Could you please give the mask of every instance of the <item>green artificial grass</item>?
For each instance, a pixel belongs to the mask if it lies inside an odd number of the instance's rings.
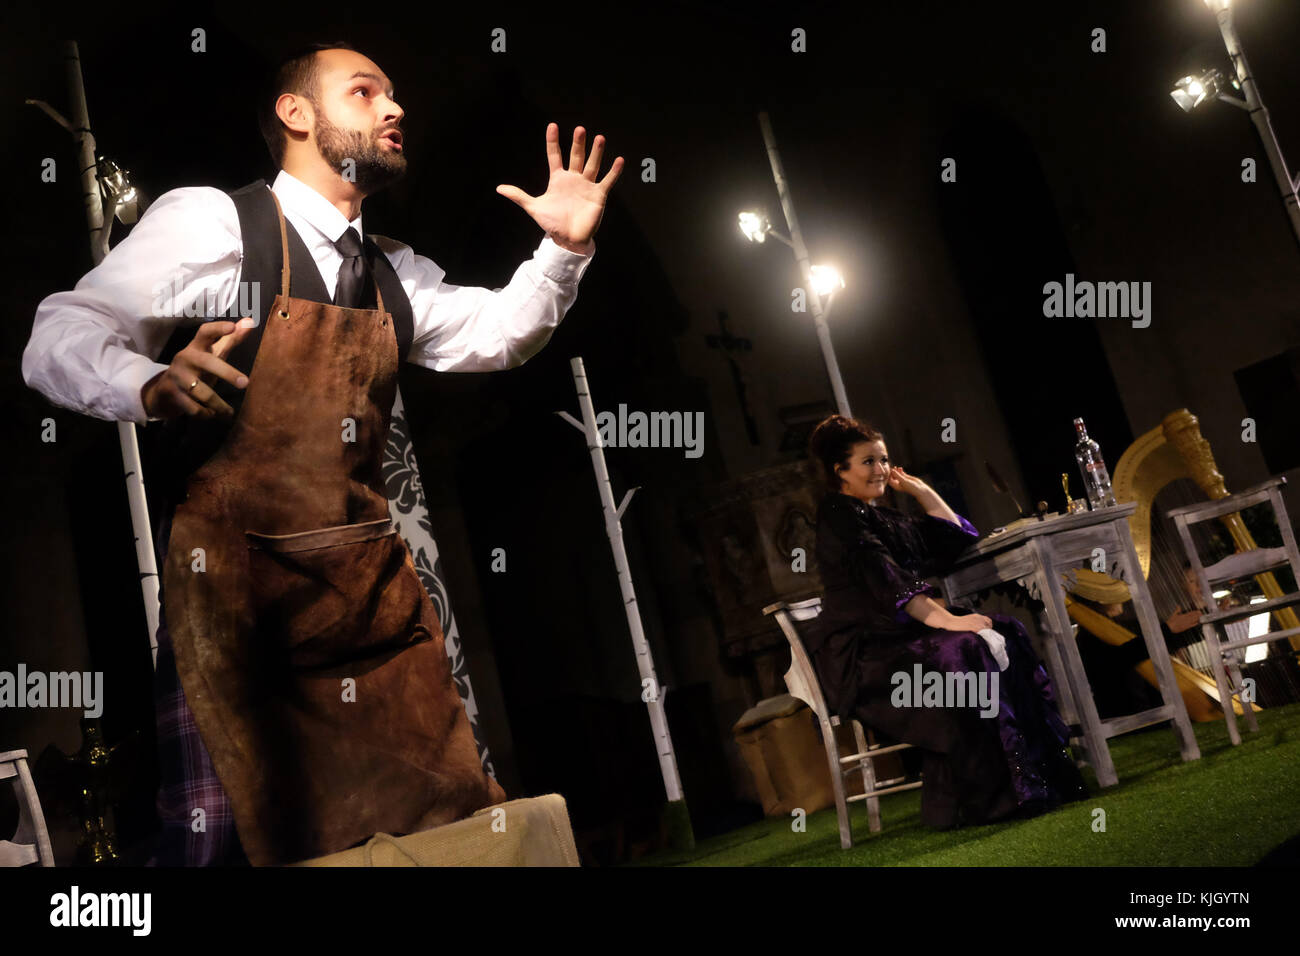
[[[685,800],[677,800],[666,803],[663,811],[665,828],[668,834],[668,845],[676,850],[687,853],[694,851],[696,845],[690,817],[688,805]]]
[[[1032,819],[943,831],[933,830],[919,822],[920,790],[881,797],[882,832],[870,834],[864,802],[849,804],[854,846],[847,851],[840,848],[836,813],[833,806],[807,816],[805,832],[793,832],[790,818],[772,818],[698,842],[693,851],[664,850],[627,865],[644,866],[1249,866],[1300,831],[1300,703],[1258,712],[1259,733],[1250,733],[1239,718],[1243,744],[1232,748],[1224,721],[1193,724],[1202,758],[1183,763],[1171,725],[1159,725],[1111,739],[1110,749],[1120,782],[1102,791],[1090,767],[1083,771],[1092,796]],[[1094,831],[1094,810],[1105,810],[1105,832]]]

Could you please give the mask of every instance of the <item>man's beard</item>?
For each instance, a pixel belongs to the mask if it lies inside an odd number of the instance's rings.
[[[318,149],[327,164],[346,179],[355,182],[364,193],[370,194],[400,179],[406,170],[407,163],[405,155],[396,149],[382,147],[378,141],[359,131],[343,129],[334,125],[318,111],[316,119],[315,133]]]

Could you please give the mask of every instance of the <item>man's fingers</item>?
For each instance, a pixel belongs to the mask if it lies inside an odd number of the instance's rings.
[[[546,143],[549,171],[553,173],[563,168],[559,143],[559,131],[558,124],[552,123],[547,126],[546,137]]]
[[[215,391],[211,386],[196,376],[182,382],[188,373],[183,373],[173,378],[180,401],[187,414],[195,414],[211,416],[220,415],[233,415],[233,409]]]
[[[568,171],[577,172],[582,170],[584,165],[585,145],[585,129],[579,125],[574,132],[572,143]]]
[[[181,414],[206,416],[210,414],[205,407],[195,401],[181,388],[174,388],[172,392],[172,403],[175,408],[179,409]]]
[[[220,337],[211,349],[211,353],[219,358],[223,358],[236,345],[246,337],[253,327],[252,325],[245,327],[240,324],[233,332]]]
[[[231,406],[227,403],[210,387],[205,383],[201,381],[191,392],[190,397],[203,406],[208,412],[221,416],[233,416],[234,412]]]
[[[597,135],[592,144],[592,149],[582,173],[586,179],[595,183],[601,162],[605,140],[603,136]]]
[[[238,388],[247,387],[247,378],[241,371],[230,365],[217,356],[207,352],[197,352],[188,357],[192,363],[200,370],[211,374]]]
[[[146,400],[160,411],[162,415],[233,416],[234,412],[230,405],[218,395],[209,383],[214,378],[223,380],[240,389],[248,385],[248,376],[222,359],[257,324],[251,317],[239,320],[208,321],[200,324],[193,339],[173,360],[166,374],[159,377],[157,386],[149,392],[157,396]]]
[[[619,156],[614,160],[608,173],[599,183],[608,192],[618,180],[624,166],[624,162],[623,157]]]
[[[528,209],[528,204],[533,201],[533,197],[522,190],[514,186],[502,184],[497,187],[496,192],[501,195],[513,201],[526,210]]]
[[[210,350],[212,345],[219,339],[225,335],[233,333],[237,327],[237,323],[233,321],[208,321],[200,323],[191,344],[197,345],[205,350]]]
[[[211,416],[215,414],[204,405],[194,393],[207,386],[201,382],[192,390],[187,386],[196,379],[192,378],[188,382],[182,383],[183,373],[178,371],[174,371],[168,378],[169,388],[167,389],[169,404],[180,414],[186,415]]]

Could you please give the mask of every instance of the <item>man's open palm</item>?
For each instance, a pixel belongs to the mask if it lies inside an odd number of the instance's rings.
[[[621,173],[624,163],[622,156],[615,159],[604,179],[597,181],[604,145],[604,136],[595,137],[590,157],[585,158],[585,130],[580,126],[575,129],[567,170],[562,162],[558,124],[552,123],[547,126],[546,143],[550,173],[546,192],[536,198],[511,185],[499,185],[496,191],[522,207],[556,243],[573,251],[588,252],[592,249],[591,239],[600,224],[608,195]]]

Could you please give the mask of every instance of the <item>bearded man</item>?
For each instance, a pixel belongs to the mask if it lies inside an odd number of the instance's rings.
[[[496,191],[521,206],[546,233],[534,254],[501,290],[453,286],[433,261],[362,227],[362,201],[406,172],[401,109],[380,66],[345,43],[318,44],[282,62],[260,110],[260,127],[279,172],[270,188],[261,180],[229,193],[206,187],[178,188],[160,196],[130,233],[72,291],[55,293],[40,303],[22,365],[25,381],[56,404],[102,419],[160,424],[155,481],[163,489],[157,536],[163,603],[156,678],[163,834],[155,864],[280,864],[346,849],[379,832],[408,833],[454,821],[506,798],[483,768],[451,673],[438,617],[390,520],[381,466],[402,359],[439,371],[487,371],[516,367],[540,350],[575,299],[622,156],[598,182],[604,139],[597,135],[587,158],[584,128],[576,128],[566,168],[555,123],[545,131],[550,182],[540,197],[503,184]],[[187,323],[196,302],[214,303],[213,313]]]

